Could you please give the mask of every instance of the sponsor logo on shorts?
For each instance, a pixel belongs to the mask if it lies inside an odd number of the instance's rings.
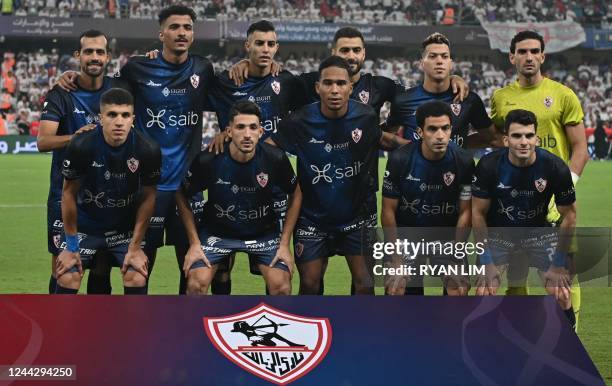
[[[221,241],[221,238],[220,238],[213,236],[209,236],[207,240],[207,245],[209,246],[213,246],[217,243]]]

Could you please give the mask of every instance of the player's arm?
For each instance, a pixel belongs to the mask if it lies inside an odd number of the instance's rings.
[[[229,78],[233,80],[236,86],[241,86],[248,77],[249,59],[243,59],[231,66],[228,70],[229,74]],[[282,70],[282,65],[279,63],[273,60],[271,64],[271,74],[276,77]]]
[[[66,244],[66,248],[59,254],[56,268],[57,276],[60,276],[75,266],[78,268],[80,274],[83,274],[79,251],[79,243],[77,231],[77,195],[81,185],[80,180],[71,180],[65,179],[62,192],[62,201],[61,206],[64,230]]]
[[[293,272],[294,258],[290,250],[290,242],[301,208],[303,197],[299,183],[297,183],[294,192],[288,196],[289,203],[287,212],[281,235],[279,248],[275,257],[270,265],[272,268],[280,260],[284,261],[289,270],[290,276],[292,276]]]
[[[473,197],[472,202],[472,223],[476,242],[485,246],[485,251],[479,257],[479,263],[485,266],[485,276],[480,278],[477,283],[476,290],[476,295],[482,296],[485,295],[496,295],[500,280],[498,271],[494,263],[490,252],[486,246],[486,241],[488,237],[488,231],[486,219],[490,206],[490,199],[486,199]]]
[[[457,75],[451,75],[451,86],[453,93],[455,96],[453,102],[459,103],[466,99],[470,92],[469,86],[465,80],[461,77]]]
[[[586,137],[584,133],[585,131],[584,124],[581,122],[575,125],[565,125],[565,131],[571,147],[571,156],[569,165],[572,175],[572,179],[575,185],[581,175],[589,159]]]
[[[408,140],[399,136],[394,133],[390,132],[385,132],[383,131],[379,142],[381,149],[388,151],[393,150],[403,145],[409,144],[411,141]]]
[[[39,152],[44,152],[64,148],[70,141],[74,135],[56,135],[59,127],[59,122],[44,120],[40,122],[39,133],[37,137],[37,146]],[[82,127],[74,133],[78,134],[95,129],[96,125],[94,124],[89,124]]]
[[[496,127],[494,123],[491,123],[488,127],[478,130],[474,134],[468,135],[466,143],[468,148],[477,148],[477,149],[489,147],[503,147],[503,135],[500,130]]]

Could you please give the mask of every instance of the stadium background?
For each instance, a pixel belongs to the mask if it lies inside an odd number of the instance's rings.
[[[331,37],[339,26],[350,24],[359,27],[366,37],[367,56],[363,70],[402,81],[406,86],[414,86],[423,80],[418,67],[419,41],[434,31],[442,32],[451,39],[456,74],[461,75],[482,98],[488,109],[491,93],[514,79],[514,72],[505,53],[491,49],[491,35],[501,27],[512,33],[524,23],[545,32],[545,37],[559,40],[558,31],[569,26],[584,33],[582,40],[548,56],[543,68],[545,75],[572,87],[582,103],[590,152],[594,157],[596,127],[605,132],[606,159],[610,154],[612,107],[612,4],[604,1],[577,0],[569,2],[547,0],[499,1],[483,2],[472,0],[377,0],[269,1],[220,0],[192,2],[200,20],[196,26],[196,41],[191,51],[209,57],[219,72],[243,56],[242,44],[248,22],[266,17],[277,24],[281,46],[277,58],[287,70],[297,73],[316,70],[319,60],[329,54]],[[9,138],[1,135],[24,135],[13,139],[28,141],[27,134],[36,135],[42,100],[51,85],[63,71],[76,68],[77,63],[70,55],[77,45],[77,37],[84,29],[97,28],[109,34],[113,58],[108,71],[113,73],[132,55],[158,48],[156,15],[158,10],[172,2],[163,0],[144,2],[129,0],[1,0],[0,55],[2,59],[0,87],[0,141]],[[50,161],[49,155],[0,155],[0,268],[0,293],[46,293],[50,258],[46,252],[45,209]],[[612,383],[612,326],[612,293],[607,277],[598,282],[584,283],[579,335],[607,383]],[[609,188],[612,184],[612,162],[589,162],[577,188],[579,226],[612,227],[612,212],[609,208]],[[151,294],[176,294],[178,276],[173,250],[163,247],[151,283]],[[332,258],[326,279],[326,294],[348,294],[349,273],[343,260]],[[234,270],[233,292],[237,294],[263,294],[263,281],[249,275],[240,258]],[[214,117],[207,114],[203,127],[203,140],[207,141],[217,129]],[[118,271],[113,270],[113,288],[121,289]]]

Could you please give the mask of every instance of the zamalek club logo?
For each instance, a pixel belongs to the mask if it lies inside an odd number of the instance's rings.
[[[369,92],[365,90],[362,90],[358,95],[362,103],[367,104],[369,100]]]
[[[307,317],[291,314],[260,303],[258,306],[238,314],[221,317],[203,317],[205,332],[213,344],[225,357],[243,369],[263,379],[279,385],[285,385],[298,379],[314,369],[325,357],[331,345],[332,329],[328,319]]]
[[[273,81],[271,84],[272,89],[276,95],[279,95],[281,88],[281,86],[279,82],[277,81]]]

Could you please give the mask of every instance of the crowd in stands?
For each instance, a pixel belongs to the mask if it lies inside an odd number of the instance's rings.
[[[179,3],[193,7],[200,19],[239,20],[249,21],[264,18],[275,20],[298,20],[304,22],[326,22],[368,24],[376,23],[409,25],[456,24],[477,24],[481,21],[512,21],[523,22],[573,20],[583,24],[612,28],[612,2],[604,0],[394,0],[234,0],[186,0]],[[179,1],[173,0],[2,0],[2,13],[20,16],[76,17],[154,19],[161,9]]]
[[[0,134],[18,133],[35,135],[44,97],[49,88],[61,73],[69,69],[76,70],[79,64],[71,55],[58,53],[55,49],[47,53],[41,49],[35,52],[23,53],[5,52],[2,57],[0,85]],[[595,127],[598,120],[612,121],[612,64],[603,61],[599,64],[586,63],[570,70],[568,64],[548,59],[544,70],[547,76],[568,86],[574,90],[582,103],[587,127]],[[473,57],[455,60],[455,72],[469,82],[470,88],[480,95],[488,108],[493,91],[515,80],[513,68],[501,69],[488,62],[486,58]],[[422,83],[422,74],[419,68],[419,60],[413,59],[368,59],[364,64],[363,71],[399,80],[408,88]],[[297,74],[317,70],[320,58],[296,56],[292,54],[282,62],[283,68]],[[109,74],[117,71],[130,57],[126,52],[113,58],[107,69]],[[211,57],[217,72],[229,68],[236,59]],[[210,137],[218,127],[216,121],[211,115],[207,115],[205,135]],[[381,120],[388,113],[388,109],[383,109]]]

